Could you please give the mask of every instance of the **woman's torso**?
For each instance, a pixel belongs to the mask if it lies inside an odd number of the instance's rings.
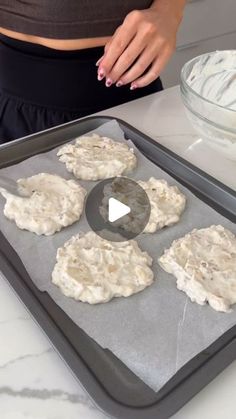
[[[47,47],[62,50],[73,50],[90,48],[105,45],[109,38],[125,17],[131,10],[147,8],[151,5],[152,1],[148,0],[118,0],[114,1],[95,0],[91,1],[87,0],[30,0],[26,2],[19,0],[0,0],[0,32],[10,37],[24,41],[43,45]]]
[[[37,36],[17,32],[0,27],[0,33],[9,37],[27,42],[31,42],[37,44],[42,45],[46,47],[55,49],[60,50],[78,50],[97,47],[100,46],[104,46],[109,39],[109,37],[96,37],[92,38],[74,39],[67,39],[63,40],[59,39],[54,39]]]

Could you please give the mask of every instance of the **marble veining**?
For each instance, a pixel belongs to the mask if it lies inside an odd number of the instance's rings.
[[[0,419],[61,419],[66,417],[70,419],[75,418],[101,419],[107,417],[96,408],[86,393],[76,381],[44,335],[33,320],[18,298],[11,289],[4,278],[0,276]],[[10,310],[14,305],[14,311]]]

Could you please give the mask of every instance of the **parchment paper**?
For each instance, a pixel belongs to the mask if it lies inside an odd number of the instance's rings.
[[[187,195],[187,206],[179,224],[153,234],[142,234],[137,239],[142,249],[148,251],[153,259],[153,268],[155,275],[155,282],[145,290],[129,298],[117,298],[108,303],[93,306],[64,297],[58,288],[51,283],[51,273],[54,267],[57,248],[63,245],[65,241],[75,234],[88,231],[89,227],[84,214],[80,221],[51,237],[37,236],[29,232],[20,230],[2,215],[0,219],[0,227],[3,233],[19,255],[33,281],[40,290],[48,292],[57,304],[69,315],[71,319],[100,345],[110,350],[151,388],[157,391],[189,360],[206,348],[236,323],[236,305],[231,313],[218,313],[208,306],[200,306],[190,301],[183,292],[177,290],[174,277],[164,272],[157,263],[157,259],[174,239],[182,236],[194,228],[201,228],[216,224],[221,224],[236,234],[236,226],[206,205],[180,184],[180,189]],[[15,179],[26,177],[42,172],[55,173],[68,179],[74,177],[66,171],[65,164],[59,162],[56,153],[58,148],[47,153],[35,156],[9,168],[2,169],[0,173]],[[138,158],[138,168],[129,176],[132,178],[146,180],[151,176],[165,179],[173,185],[178,183],[167,174],[152,163],[136,150]],[[100,127],[96,132],[120,140],[125,136],[116,121],[111,121]],[[89,191],[96,182],[79,182]],[[0,197],[0,213],[2,214],[5,201]]]

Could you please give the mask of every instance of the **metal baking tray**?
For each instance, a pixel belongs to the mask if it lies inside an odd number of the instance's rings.
[[[66,363],[74,375],[99,408],[111,417],[126,419],[162,419],[169,418],[234,360],[236,359],[236,325],[205,350],[200,353],[189,362],[156,394],[136,376],[118,359],[108,350],[104,350],[84,332],[74,324],[72,320],[60,309],[47,293],[39,291],[30,278],[17,254],[0,231],[0,268],[9,283],[15,291]],[[135,144],[147,157],[181,183],[186,186],[197,196],[230,220],[236,223],[236,193],[232,190],[184,160],[150,138],[123,121],[117,119],[127,139],[130,138]],[[76,137],[94,129],[114,118],[104,116],[100,117],[95,116],[72,122],[11,142],[0,147],[0,168],[10,166],[36,154],[45,152]]]

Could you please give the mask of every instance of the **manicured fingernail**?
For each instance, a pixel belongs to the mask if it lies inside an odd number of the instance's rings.
[[[123,86],[123,82],[120,80],[116,83],[116,87],[120,87]]]
[[[105,76],[105,71],[103,69],[99,69],[98,72],[98,77],[97,77],[100,82]]]
[[[104,56],[104,54],[96,63],[97,68],[98,67]]]
[[[111,79],[109,77],[106,81],[105,85],[107,86],[105,87],[110,87],[112,84],[113,83]]]
[[[131,84],[130,89],[131,90],[135,90],[138,86],[135,84]]]

